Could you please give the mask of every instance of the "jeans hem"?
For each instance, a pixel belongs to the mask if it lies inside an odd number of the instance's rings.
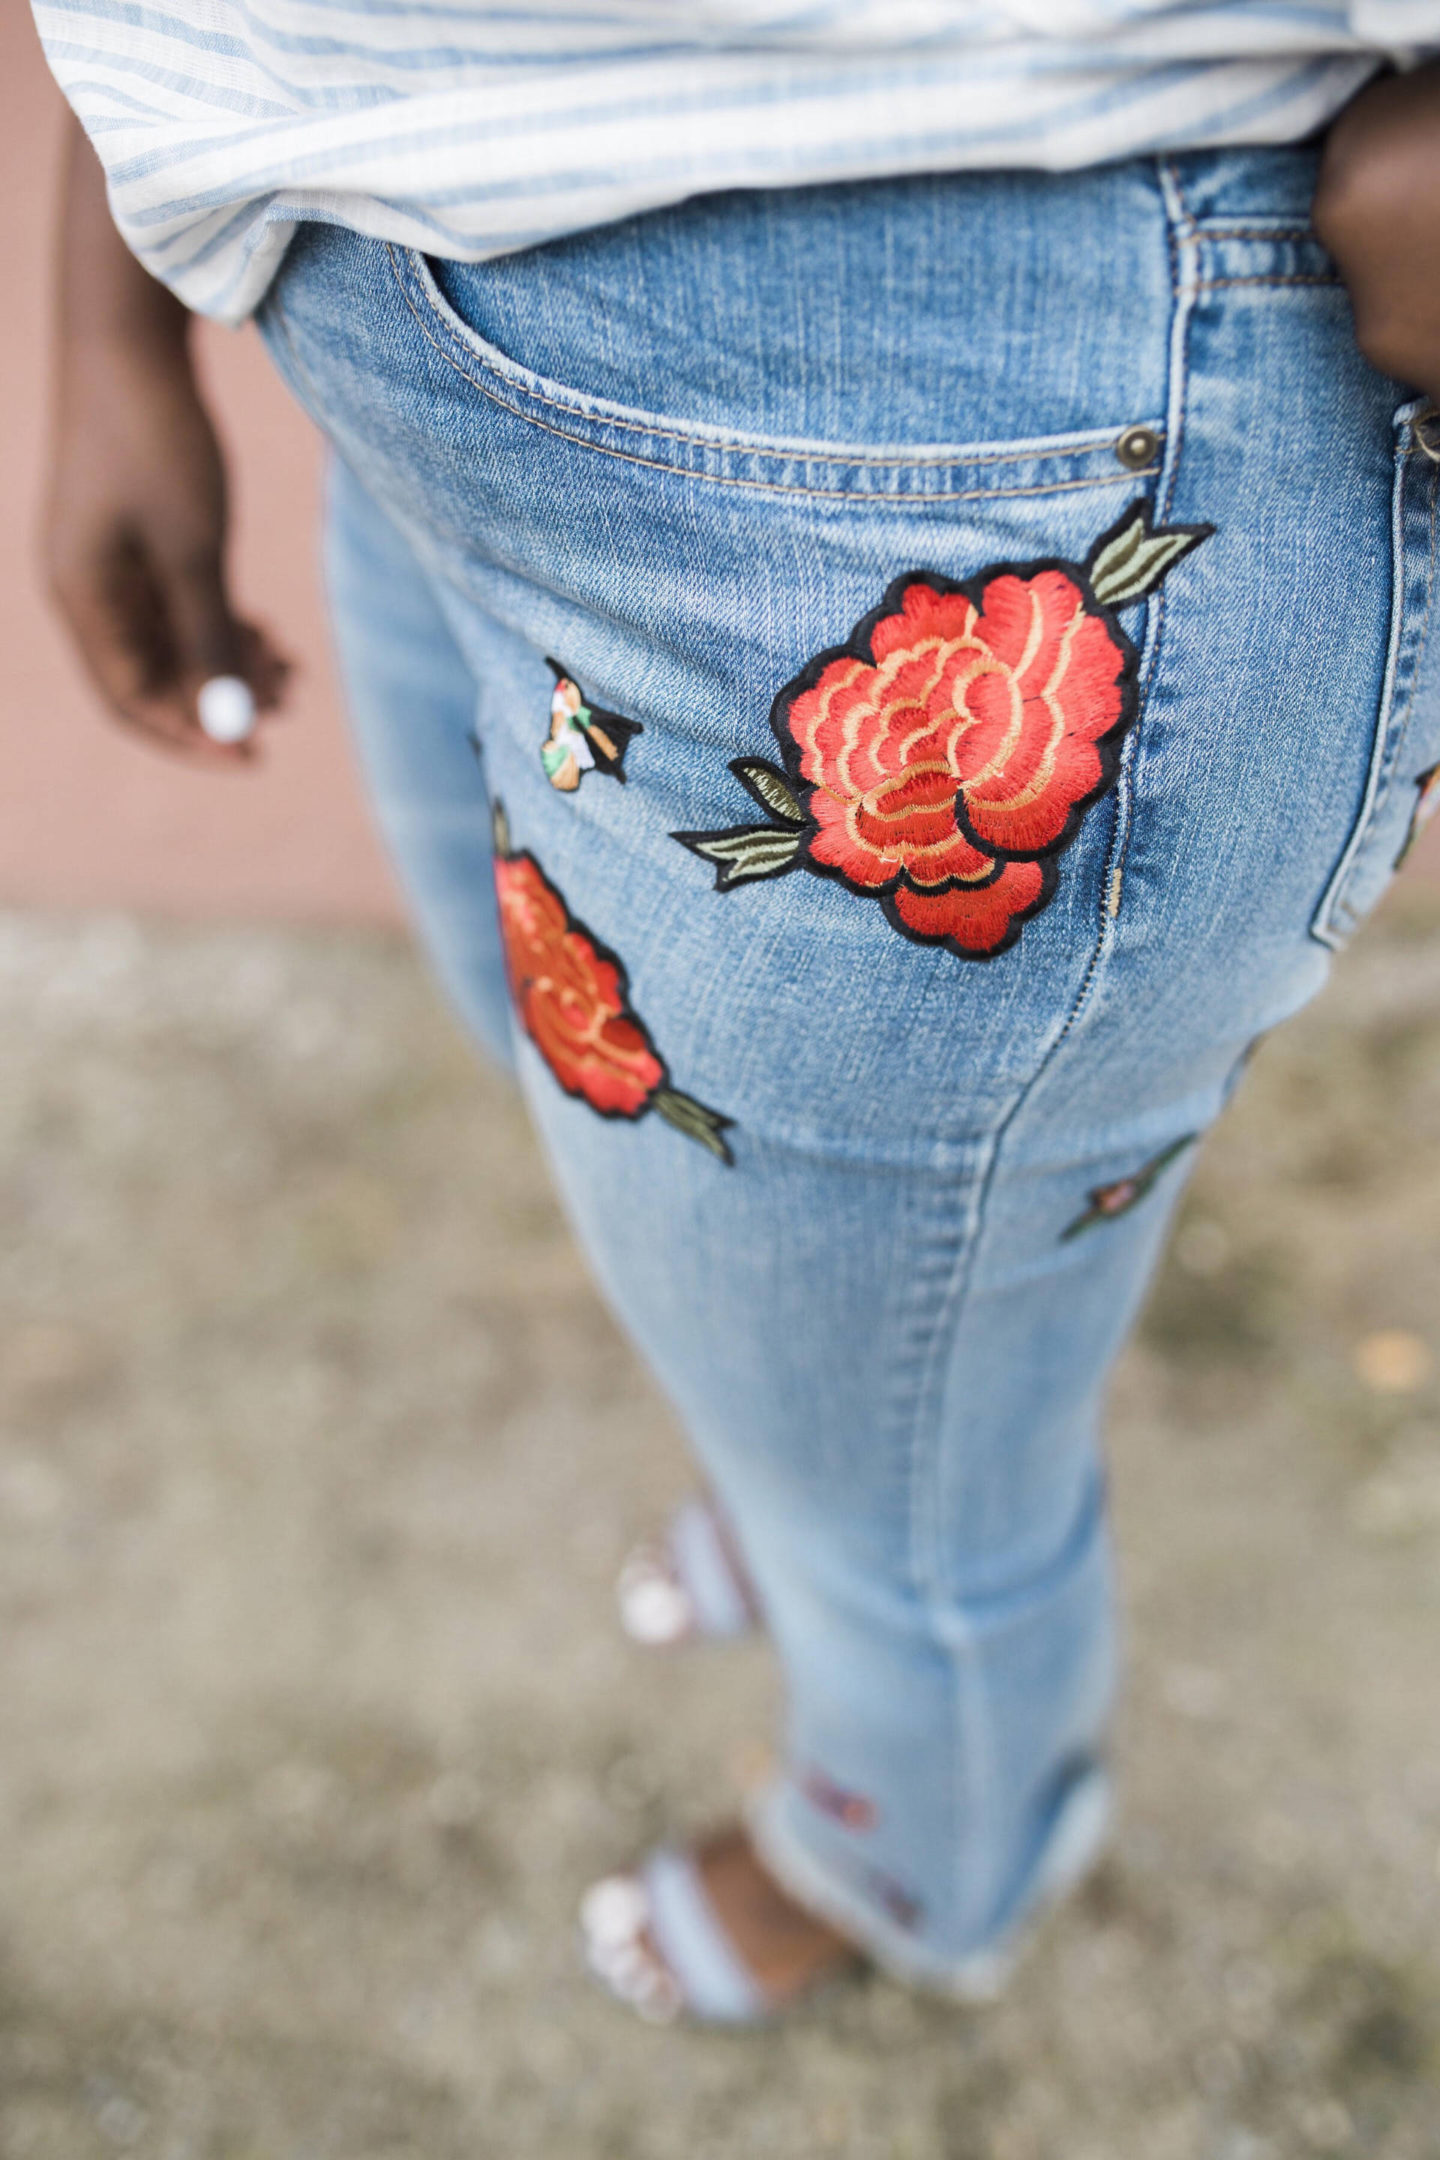
[[[1107,1843],[1111,1817],[1111,1790],[1108,1778],[1098,1770],[1082,1780],[1066,1798],[1036,1866],[1026,1903],[989,1943],[952,1958],[924,1946],[852,1888],[837,1881],[784,1820],[786,1792],[783,1786],[760,1797],[747,1813],[747,1825],[754,1849],[779,1884],[803,1907],[844,1934],[883,1971],[901,1983],[971,2004],[993,2001],[1002,1993],[1042,1916],[1084,1880]]]

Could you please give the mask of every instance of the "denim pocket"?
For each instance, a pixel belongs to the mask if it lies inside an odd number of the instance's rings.
[[[1440,693],[1426,664],[1435,569],[1437,465],[1420,441],[1413,423],[1422,406],[1415,400],[1395,414],[1396,444],[1391,526],[1392,604],[1386,664],[1366,782],[1354,826],[1310,926],[1314,938],[1338,951],[1381,896],[1433,798],[1426,792],[1440,757]]]
[[[551,436],[622,463],[726,486],[801,497],[923,506],[992,502],[1102,487],[1143,489],[1158,476],[1165,439],[1164,419],[1154,412],[1134,411],[1120,424],[995,441],[927,444],[834,442],[762,434],[630,407],[534,372],[502,351],[466,322],[443,290],[424,254],[389,246],[388,257],[403,300],[425,341],[493,405]]]

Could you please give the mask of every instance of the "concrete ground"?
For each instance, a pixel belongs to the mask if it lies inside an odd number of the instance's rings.
[[[472,1063],[402,940],[387,931],[141,930],[124,918],[0,918],[0,2121],[2,2160],[878,2160],[1433,2160],[1440,2151],[1440,1251],[1440,895],[1414,886],[1342,965],[1328,998],[1263,1052],[1201,1172],[1114,1407],[1115,1482],[1134,1631],[1122,1840],[1097,1882],[1044,1936],[1000,2007],[967,2013],[873,1980],[832,1994],[779,2031],[740,2039],[632,2026],[578,1975],[570,1919],[582,1884],[668,1827],[710,1821],[756,1771],[772,1694],[760,1648],[651,1663],[616,1637],[608,1591],[622,1549],[688,1482],[673,1424],[584,1279],[515,1102]]]

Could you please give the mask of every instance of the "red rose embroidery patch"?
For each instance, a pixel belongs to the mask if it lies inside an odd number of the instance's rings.
[[[1199,1135],[1191,1133],[1180,1137],[1128,1176],[1091,1190],[1086,1208],[1072,1220],[1061,1234],[1062,1241],[1067,1241],[1102,1223],[1127,1213],[1147,1197],[1162,1173],[1178,1156],[1194,1144]]]
[[[577,682],[553,658],[547,662],[556,679],[550,706],[549,729],[540,751],[543,768],[553,788],[565,794],[577,790],[586,771],[595,770],[625,782],[624,759],[630,740],[644,730],[639,722],[587,704]]]
[[[804,868],[879,902],[893,927],[916,942],[942,944],[964,959],[990,959],[1005,951],[1056,891],[1059,858],[1092,806],[1114,783],[1122,740],[1137,715],[1137,653],[1114,612],[1152,592],[1171,569],[1215,529],[1208,525],[1154,527],[1148,502],[1140,500],[1097,541],[1083,565],[1062,561],[991,565],[960,585],[928,570],[900,576],[842,646],[820,653],[777,696],[770,717],[783,762],[740,758],[730,768],[769,817],[765,824],[672,835],[715,865],[718,890]]]
[[[671,1087],[667,1068],[642,1021],[630,1006],[624,964],[571,915],[563,897],[528,851],[512,851],[503,808],[496,804],[494,870],[509,987],[523,1027],[563,1090],[605,1117],[635,1121],[652,1110],[728,1164],[733,1158],[724,1136],[733,1121]]]

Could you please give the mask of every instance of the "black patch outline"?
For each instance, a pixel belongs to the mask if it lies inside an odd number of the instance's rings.
[[[1059,880],[1059,863],[1054,857],[1036,858],[1041,871],[1041,887],[1036,899],[1025,908],[1011,912],[1002,940],[982,952],[961,945],[952,937],[937,938],[915,929],[899,915],[894,891],[881,894],[879,904],[888,923],[910,942],[923,948],[949,950],[957,957],[974,962],[987,962],[1002,956],[1018,941],[1025,924],[1044,910],[1054,898]],[[997,857],[997,876],[977,885],[966,886],[955,880],[936,890],[984,890],[996,882],[1004,863]],[[923,896],[933,889],[911,887]]]
[[[494,857],[497,862],[528,861],[548,892],[560,902],[567,933],[573,932],[585,939],[598,959],[615,968],[621,999],[621,1015],[635,1026],[661,1070],[661,1077],[637,1109],[603,1108],[593,1103],[580,1087],[570,1087],[553,1065],[532,1030],[511,969],[501,906],[502,952],[511,1006],[521,1027],[556,1084],[567,1097],[580,1102],[595,1115],[608,1121],[636,1123],[657,1107],[661,1095],[676,1096],[692,1104],[710,1122],[719,1159],[732,1168],[735,1158],[724,1135],[736,1122],[674,1087],[670,1067],[631,1000],[628,970],[620,955],[574,914],[567,899],[530,848],[516,848],[509,844],[508,819],[500,798],[492,804]]]
[[[574,684],[594,721],[604,723],[617,742],[617,752],[613,760],[592,744],[593,769],[624,785],[628,777],[624,769],[624,762],[631,740],[644,732],[643,724],[612,711],[589,704],[579,677],[570,669],[551,656],[546,656],[546,664],[555,675],[557,688],[560,682],[568,681]],[[583,768],[575,790],[554,790],[559,793],[576,792],[585,777]],[[547,771],[547,783],[555,787]],[[550,740],[548,732],[541,747]]]

